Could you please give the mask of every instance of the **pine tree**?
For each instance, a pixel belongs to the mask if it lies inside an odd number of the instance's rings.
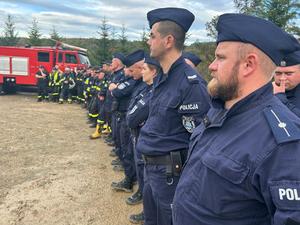
[[[128,52],[128,48],[127,44],[128,40],[126,33],[127,31],[125,25],[126,24],[122,24],[121,30],[121,34],[119,35],[120,45],[120,50],[123,54],[127,54]]]
[[[18,42],[19,41],[18,34],[16,31],[15,24],[11,15],[8,15],[6,21],[5,20],[4,31],[4,35],[2,39],[2,44],[8,46],[15,46]]]
[[[104,16],[101,22],[100,29],[97,33],[101,36],[99,37],[101,38],[97,39],[97,47],[98,59],[100,63],[104,62],[104,61],[109,59],[110,54],[109,49],[109,32],[110,28],[108,24],[108,22]]]
[[[32,25],[30,28],[29,32],[28,33],[29,38],[28,40],[28,44],[29,44],[33,46],[39,46],[41,43],[41,39],[42,33],[41,35],[40,30],[38,26],[38,22],[36,18],[33,18]]]
[[[62,39],[63,38],[59,35],[58,31],[57,31],[55,26],[53,26],[50,34],[50,38],[54,40],[61,41]]]
[[[143,30],[141,34],[141,39],[140,44],[141,42],[141,48],[145,51],[149,51],[149,47],[147,43],[148,39],[145,27],[143,27]]]

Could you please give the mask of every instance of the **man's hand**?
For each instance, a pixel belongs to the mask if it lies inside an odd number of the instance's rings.
[[[279,85],[274,82],[272,82],[273,88],[273,92],[274,94],[281,93],[285,93],[285,80],[280,80],[280,84]]]
[[[112,82],[109,86],[109,91],[111,91],[117,88],[117,84],[113,83]]]

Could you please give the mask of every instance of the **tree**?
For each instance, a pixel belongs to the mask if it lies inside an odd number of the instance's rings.
[[[207,32],[207,36],[211,37],[212,39],[216,39],[217,35],[217,32],[216,27],[219,17],[220,16],[214,16],[210,22],[208,22],[205,24]]]
[[[240,13],[257,16],[271,21],[281,28],[287,32],[295,34],[299,36],[300,34],[300,28],[296,25],[295,21],[300,14],[300,3],[298,3],[298,0],[233,0],[236,9]],[[214,38],[216,37],[216,25],[218,20],[218,16],[215,16],[211,21],[206,24],[207,35]]]
[[[54,40],[61,41],[62,39],[62,38],[57,31],[55,27],[56,26],[53,26],[50,34],[50,38]]]
[[[127,30],[126,29],[125,24],[122,24],[121,30],[121,34],[119,36],[120,44],[120,48],[121,46],[120,50],[122,53],[127,54],[128,51],[127,44],[128,41],[126,33]]]
[[[263,0],[234,0],[234,3],[235,7],[238,11],[240,13],[252,15],[257,15],[261,9],[260,8]]]
[[[300,3],[298,3],[298,0],[264,0],[261,5],[259,15],[260,16],[273,22],[284,30],[288,32],[300,35],[300,28],[295,24],[294,20],[299,16],[300,16]]]
[[[101,36],[100,37],[97,42],[99,59],[98,59],[101,63],[109,59],[110,54],[109,53],[109,31],[110,27],[108,26],[108,22],[104,16],[101,22],[100,29],[97,33]]]
[[[112,26],[111,28],[110,37],[109,41],[110,45],[109,51],[111,52],[115,52],[116,51],[117,39],[117,33],[115,27]]]
[[[15,24],[11,15],[8,15],[6,20],[5,22],[4,31],[4,35],[2,39],[2,44],[8,46],[15,46],[18,42],[19,41],[18,34],[16,31]]]
[[[145,27],[143,27],[143,30],[141,34],[141,39],[140,43],[142,44],[140,44],[142,49],[145,51],[149,51],[149,47],[147,43],[148,39]]]
[[[36,18],[33,18],[32,25],[30,28],[29,33],[28,31],[28,35],[29,37],[28,42],[30,45],[37,46],[41,44],[41,39],[42,33],[41,35],[40,30],[38,26],[38,22]]]

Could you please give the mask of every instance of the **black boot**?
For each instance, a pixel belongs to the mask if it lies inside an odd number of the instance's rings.
[[[131,196],[126,199],[126,203],[129,205],[135,205],[141,203],[142,203],[143,200],[142,193],[139,188],[137,191],[138,192],[136,192]]]
[[[113,190],[117,191],[132,192],[133,190],[133,185],[132,181],[128,178],[125,177],[122,181],[118,182],[112,182],[111,186]]]
[[[144,219],[145,221],[144,214],[143,212],[142,212],[138,214],[134,214],[130,215],[129,220],[131,223],[138,224],[144,224]]]

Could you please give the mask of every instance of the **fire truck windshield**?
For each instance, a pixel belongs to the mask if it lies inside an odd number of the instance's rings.
[[[78,54],[80,59],[80,63],[83,64],[90,65],[90,62],[87,56],[83,54],[80,53]]]

